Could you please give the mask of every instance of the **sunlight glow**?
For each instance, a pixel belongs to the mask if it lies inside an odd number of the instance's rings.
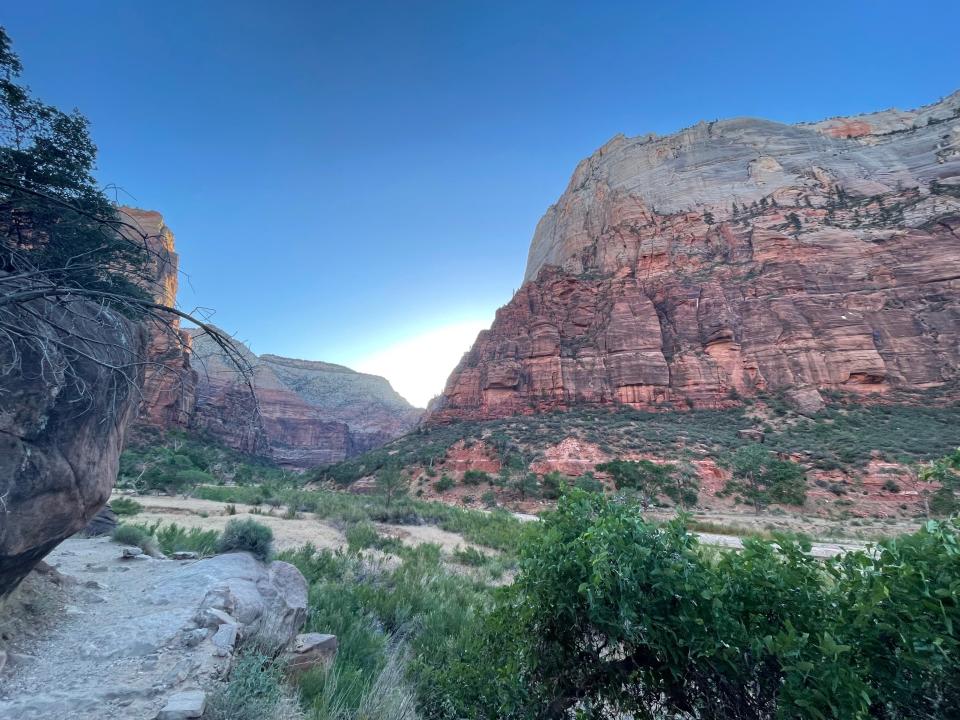
[[[395,390],[416,407],[424,408],[432,397],[441,393],[448,377],[462,357],[470,348],[478,333],[489,326],[489,320],[472,320],[440,327],[391,345],[356,362],[351,366],[358,371],[384,376],[388,379]]]

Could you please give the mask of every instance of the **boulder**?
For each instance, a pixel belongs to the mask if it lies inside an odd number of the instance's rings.
[[[29,303],[31,311],[49,319],[51,324],[38,326],[39,339],[27,343],[0,339],[0,367],[17,367],[18,371],[0,373],[0,573],[0,599],[10,593],[37,562],[64,539],[83,529],[107,502],[116,474],[125,431],[136,411],[139,400],[136,374],[123,375],[110,367],[135,366],[145,341],[144,328],[99,305],[75,300],[65,308],[42,300]],[[67,350],[71,343],[79,343],[76,353]]]
[[[156,716],[156,720],[190,720],[202,717],[206,706],[206,696],[204,692],[199,690],[191,690],[177,693],[171,696],[165,705]]]
[[[284,654],[285,668],[288,674],[296,676],[308,671],[316,667],[327,666],[335,659],[338,648],[338,641],[335,635],[316,633],[306,633],[297,636],[292,644]]]
[[[201,627],[220,627],[235,621],[240,638],[256,637],[258,642],[267,652],[276,653],[289,644],[301,629],[306,619],[308,586],[302,574],[292,565],[279,561],[265,565],[246,553],[233,553],[192,565],[195,569],[213,560],[230,563],[232,572],[209,589],[202,600],[195,617],[196,624]]]
[[[798,413],[808,417],[812,417],[825,409],[826,405],[822,396],[817,388],[797,388],[789,390],[784,394],[784,398],[788,405]]]

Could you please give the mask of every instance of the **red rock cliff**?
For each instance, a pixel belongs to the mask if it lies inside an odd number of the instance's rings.
[[[179,317],[172,316],[168,327],[157,323],[148,323],[147,363],[144,367],[144,376],[138,422],[143,425],[165,428],[187,426],[193,411],[197,377],[190,364],[190,335],[180,328]],[[179,259],[174,247],[174,236],[159,212],[125,207],[119,209],[120,218],[132,227],[127,233],[136,242],[146,241],[152,263],[151,278],[148,288],[157,303],[171,306],[175,305],[178,286]]]
[[[668,137],[615,138],[578,166],[566,191],[539,223],[530,248],[525,283],[454,370],[441,397],[428,409],[428,420],[484,419],[589,404],[652,408],[721,407],[762,390],[787,390],[808,405],[819,402],[819,389],[839,389],[871,396],[930,389],[950,394],[958,382],[960,327],[960,92],[936,104],[911,112],[892,111],[797,126],[747,119],[703,123]]]

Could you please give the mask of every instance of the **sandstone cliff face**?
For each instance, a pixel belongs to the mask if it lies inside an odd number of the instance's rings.
[[[194,366],[199,373],[196,406],[191,425],[238,449],[268,456],[283,465],[295,468],[307,468],[339,461],[380,445],[412,429],[421,414],[395,393],[385,379],[359,373],[338,365],[290,359],[272,355],[257,356],[244,347],[246,359],[253,368],[257,407],[245,386],[240,382],[234,367],[226,362],[219,349],[205,336],[195,334],[193,338]]]
[[[960,92],[938,103],[912,112],[893,111],[795,126],[750,119],[703,123],[666,138],[618,136],[578,166],[565,193],[540,221],[531,244],[524,284],[462,360],[428,414],[428,420],[486,419],[586,404],[655,408],[724,407],[760,391],[789,390],[815,408],[819,389],[838,389],[876,397],[923,390],[952,394],[958,381],[960,346]]]
[[[138,422],[144,425],[163,428],[188,426],[193,409],[195,396],[196,374],[190,366],[189,334],[180,329],[179,317],[171,316],[167,327],[149,322],[147,328],[148,336],[142,393]],[[169,306],[175,306],[178,287],[179,258],[174,248],[174,236],[159,212],[126,207],[119,209],[120,217],[144,235],[151,255],[150,281],[148,288],[157,303]],[[135,241],[142,240],[131,232]]]

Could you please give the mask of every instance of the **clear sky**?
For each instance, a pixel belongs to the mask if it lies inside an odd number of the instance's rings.
[[[703,120],[750,114],[788,122],[929,103],[960,87],[960,2],[581,2],[404,2],[180,1],[147,2],[33,0],[6,4],[0,17],[24,63],[26,80],[43,100],[87,114],[100,152],[99,179],[125,188],[120,201],[162,211],[176,235],[182,270],[180,305],[215,308],[214,321],[250,344],[255,351],[336,362],[386,375],[409,400],[421,405],[440,388],[459,357],[521,282],[529,241],[538,218],[563,190],[576,163],[615,134],[667,133]]]

